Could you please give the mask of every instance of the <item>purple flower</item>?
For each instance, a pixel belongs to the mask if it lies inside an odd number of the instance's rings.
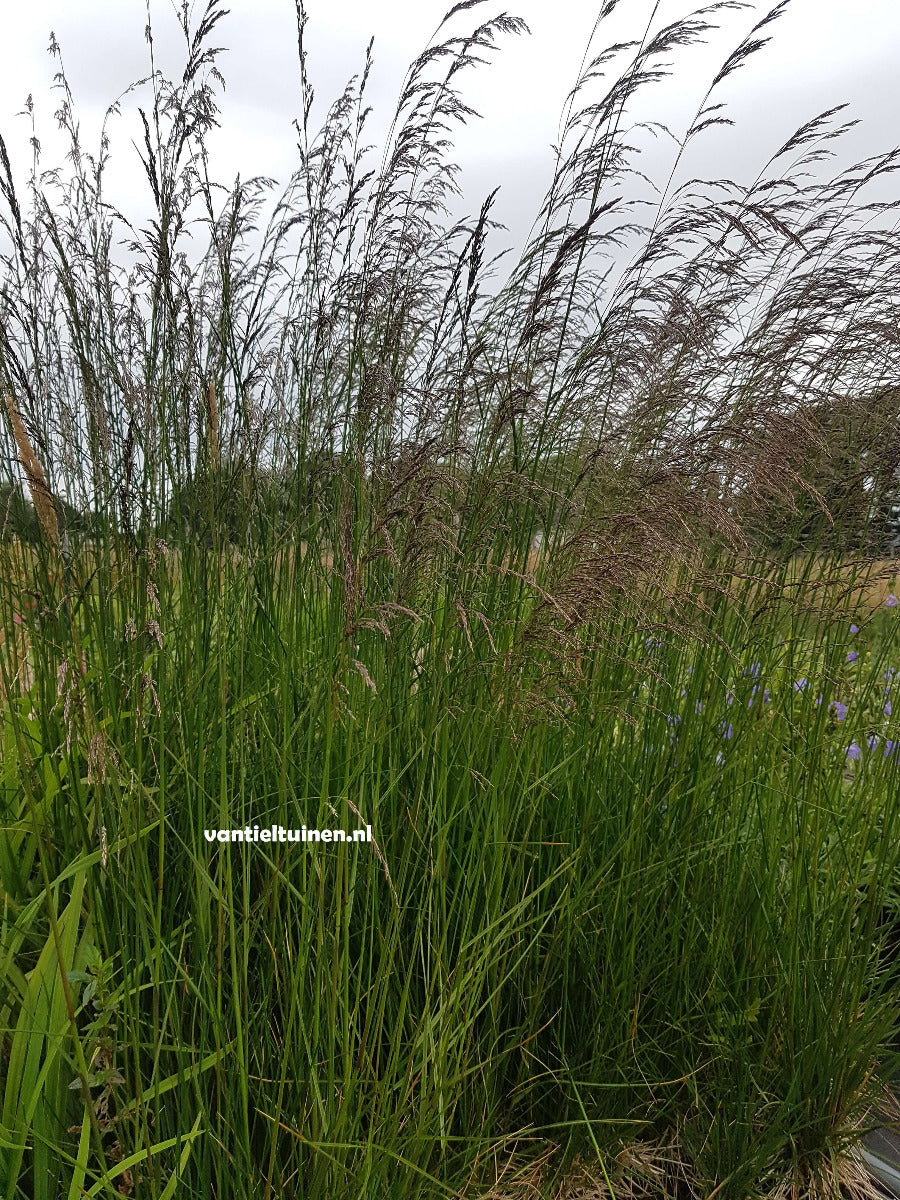
[[[859,746],[855,741],[846,748],[846,756],[852,760],[858,760],[861,755],[861,750]]]
[[[854,624],[851,624],[849,630],[850,634],[854,634],[858,633],[858,626]]]
[[[750,666],[747,672],[754,680],[758,679],[761,671],[761,664],[758,662],[753,662]]]
[[[856,661],[860,655],[855,651],[850,651],[847,655],[847,661],[851,663]]]
[[[763,698],[764,703],[769,703],[771,698],[770,689],[764,687]]]
[[[884,757],[888,757],[895,749],[898,743],[888,739],[885,744]]]
[[[794,682],[794,687],[795,691],[799,692],[803,692],[806,688],[809,681],[804,677],[799,679]]]
[[[869,735],[867,739],[867,745],[870,750],[874,750],[878,745],[880,740],[877,736],[873,735]]]
[[[897,607],[899,603],[897,596],[892,593],[888,595],[888,596],[884,603],[885,607],[892,608]]]
[[[669,726],[678,724],[681,720],[680,715],[676,714],[666,714],[666,722]]]
[[[846,717],[848,706],[840,701],[833,701],[831,707],[833,710],[837,721],[843,721]]]
[[[721,767],[725,761],[724,755],[720,752],[718,752],[715,761],[717,766]]]
[[[892,715],[892,704],[889,699],[884,706],[884,713],[887,717]]]
[[[720,724],[720,730],[725,738],[730,740],[733,736],[733,725],[724,721]]]

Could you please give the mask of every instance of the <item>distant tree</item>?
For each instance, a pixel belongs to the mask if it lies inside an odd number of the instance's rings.
[[[22,485],[16,482],[0,482],[0,540],[15,537],[30,544],[36,544],[43,536],[41,526],[35,509]],[[55,497],[54,502],[61,529],[71,541],[80,538],[94,538],[100,533],[104,523],[100,515],[92,510],[83,511]]]
[[[291,481],[289,477],[241,462],[219,464],[214,471],[204,465],[194,475],[173,488],[167,501],[165,517],[158,530],[163,536],[175,539],[194,538],[210,546],[218,538],[236,545],[246,545],[255,540],[265,526],[273,522],[284,523],[289,519]]]
[[[894,387],[865,398],[818,406],[808,415],[816,434],[815,445],[807,451],[802,468],[803,484],[793,490],[793,510],[788,504],[773,512],[762,535],[770,548],[788,554],[801,550],[841,550],[879,554],[887,553],[891,537],[890,515],[900,493],[900,388]]]
[[[0,539],[6,540],[15,537],[30,543],[36,543],[40,537],[40,526],[34,507],[26,497],[21,486],[15,483],[5,482],[0,485]]]

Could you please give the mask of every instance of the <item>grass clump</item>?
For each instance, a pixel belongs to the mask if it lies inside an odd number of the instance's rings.
[[[815,117],[786,141],[753,183],[680,181],[694,137],[724,120],[717,89],[760,48],[783,4],[762,17],[723,65],[679,146],[664,189],[640,176],[627,118],[637,93],[662,78],[670,55],[707,35],[726,3],[589,57],[568,104],[554,178],[525,249],[500,283],[491,195],[473,219],[455,221],[451,131],[472,115],[457,85],[463,71],[523,24],[505,15],[452,32],[478,5],[458,5],[407,74],[380,167],[365,152],[369,58],[313,132],[303,7],[297,9],[302,97],[297,170],[261,228],[269,180],[241,181],[219,198],[203,145],[216,123],[214,35],[226,12],[212,0],[195,28],[182,16],[188,61],[179,84],[152,73],[152,107],[137,109],[154,220],[138,231],[103,196],[108,139],[95,158],[82,150],[64,73],[60,119],[72,134],[72,178],[33,172],[25,214],[4,143],[0,383],[6,400],[2,618],[0,1187],[8,1199],[90,1195],[260,1197],[565,1196],[585,1176],[598,1195],[836,1196],[868,1194],[854,1147],[889,1101],[897,1032],[898,744],[891,694],[899,664],[893,566],[880,560],[898,459],[893,208],[866,195],[896,169],[895,151],[822,178],[839,109]],[[372,827],[367,844],[222,843],[205,830]],[[192,223],[208,232],[198,261],[185,248]],[[114,232],[126,232],[128,264],[114,256]]]

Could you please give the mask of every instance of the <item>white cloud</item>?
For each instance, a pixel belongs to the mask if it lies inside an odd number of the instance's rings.
[[[846,99],[865,123],[847,150],[868,153],[893,143],[900,125],[895,73],[900,39],[900,6],[893,0],[857,0],[851,7],[836,0],[795,0],[770,31],[774,41],[726,83],[721,98],[729,100],[738,130],[712,135],[696,157],[697,171],[738,173],[750,170],[807,116]],[[465,98],[484,116],[460,134],[458,148],[468,206],[473,209],[496,182],[503,186],[497,210],[519,237],[527,229],[545,184],[563,100],[576,75],[599,1],[571,0],[509,0],[507,5],[488,3],[453,19],[459,31],[505,7],[528,22],[532,34],[500,44],[492,64],[470,73],[464,84]],[[133,80],[149,72],[145,0],[34,0],[4,13],[4,39],[0,46],[0,124],[21,179],[30,165],[27,121],[15,117],[30,91],[34,96],[45,167],[58,164],[65,149],[52,121],[60,93],[50,91],[57,61],[46,54],[51,28],[59,40],[88,151],[96,148],[103,111]],[[231,0],[231,11],[218,28],[212,42],[229,48],[219,61],[228,86],[222,101],[223,128],[211,142],[213,174],[224,181],[261,173],[285,180],[296,163],[292,122],[300,110],[295,17],[292,0]],[[361,66],[369,34],[375,34],[375,60],[370,99],[377,110],[372,132],[385,130],[406,65],[430,38],[450,1],[424,0],[309,0],[309,69],[320,101],[330,99]],[[740,14],[727,14],[727,31],[711,48],[687,50],[675,62],[675,76],[649,97],[642,114],[684,121],[726,52],[766,9],[759,6]],[[124,119],[113,123],[110,185],[118,202],[149,211],[149,193],[129,140],[137,131]],[[153,0],[151,8],[158,65],[171,74],[181,68],[185,48],[171,4]],[[623,0],[598,43],[639,32],[651,4],[638,0]],[[691,10],[681,0],[662,1],[659,19],[673,19]],[[204,4],[194,0],[193,21],[198,21]]]

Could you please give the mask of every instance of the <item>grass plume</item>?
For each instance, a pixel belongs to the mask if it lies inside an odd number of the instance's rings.
[[[28,436],[21,414],[17,409],[11,394],[7,392],[4,397],[6,409],[18,453],[19,461],[27,480],[30,496],[45,536],[51,546],[59,548],[60,538],[57,517],[53,499],[48,486],[44,470]]]

